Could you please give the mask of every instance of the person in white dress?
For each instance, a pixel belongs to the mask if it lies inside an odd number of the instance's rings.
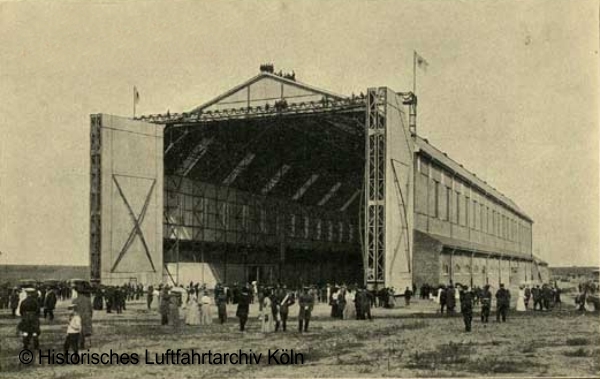
[[[520,312],[526,311],[525,300],[525,291],[523,286],[520,286],[519,289],[516,307],[516,310]]]
[[[204,325],[208,325],[212,324],[211,300],[211,298],[209,297],[207,292],[205,290],[201,299],[201,324]]]
[[[262,320],[261,329],[262,333],[272,333],[274,330],[274,322],[272,314],[272,302],[268,294],[266,292],[262,301],[261,320]]]
[[[351,319],[355,319],[356,317],[355,297],[355,293],[349,289],[348,289],[345,294],[345,305],[343,311],[343,319],[346,320]]]
[[[194,292],[192,293],[188,302],[186,305],[185,316],[185,321],[186,325],[193,325],[191,326],[201,325],[201,315],[200,308],[197,297]]]
[[[22,316],[20,312],[21,304],[27,297],[27,293],[26,289],[22,288],[19,293],[19,299],[18,304],[16,310],[16,316]]]

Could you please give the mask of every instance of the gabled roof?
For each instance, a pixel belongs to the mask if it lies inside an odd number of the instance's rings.
[[[340,100],[348,98],[342,95],[331,92],[294,80],[266,72],[261,73],[211,100],[193,109],[190,113],[196,113],[201,112],[210,107],[218,104],[224,100],[232,97],[238,94],[252,86],[256,86],[267,82],[276,82],[281,84],[283,97],[282,98],[289,100],[288,96],[285,95],[285,88],[288,88],[288,92],[294,91],[302,95],[298,97],[303,97],[312,96],[320,98],[324,97],[329,99]],[[252,100],[273,100],[273,98],[255,98]]]
[[[461,177],[467,182],[479,188],[496,199],[515,212],[529,221],[533,222],[533,220],[513,201],[484,181],[455,161],[421,137],[416,137],[416,146],[435,161]]]

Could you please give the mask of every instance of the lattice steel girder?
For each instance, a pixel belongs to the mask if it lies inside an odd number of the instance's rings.
[[[368,89],[365,134],[366,141],[365,152],[365,191],[364,204],[365,210],[364,231],[365,282],[372,286],[383,286],[401,288],[412,285],[411,270],[413,215],[414,197],[412,189],[414,142],[408,126],[405,121],[403,100],[401,96],[386,88]],[[407,259],[395,259],[402,254]]]
[[[385,186],[385,171],[382,171],[385,167],[385,110],[381,108],[385,103],[385,92],[370,88],[367,92],[366,137],[366,147],[365,178],[366,182],[365,201],[366,210],[364,247],[366,256],[365,279],[366,283],[376,287],[385,284],[385,269],[384,265],[385,243]]]
[[[90,133],[91,153],[90,178],[90,255],[91,279],[97,281],[101,279],[101,232],[102,234],[101,213],[102,207],[101,198],[102,180],[101,169],[101,150],[102,146],[101,133],[101,115],[91,115],[91,129]]]

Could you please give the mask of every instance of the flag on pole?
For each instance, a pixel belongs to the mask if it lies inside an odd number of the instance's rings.
[[[140,96],[136,86],[134,86],[133,89],[133,116],[135,119],[136,113],[136,106],[138,103],[140,99]]]
[[[415,51],[415,58],[417,66],[422,69],[426,72],[429,65],[429,63],[420,55]]]
[[[134,85],[134,102],[135,104],[139,103],[140,97],[139,93],[136,87]]]

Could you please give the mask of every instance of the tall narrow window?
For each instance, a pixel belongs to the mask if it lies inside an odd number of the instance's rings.
[[[477,217],[478,207],[478,203],[477,201],[473,201],[472,214],[472,229],[477,229]]]
[[[465,225],[467,228],[470,227],[470,198],[468,197],[466,197],[465,204]]]
[[[435,181],[434,184],[434,191],[435,205],[434,209],[435,211],[435,218],[439,218],[440,217],[439,202],[439,182]]]
[[[451,198],[450,193],[451,195],[451,189],[448,187],[446,187],[446,210],[445,219],[447,220],[451,220],[451,214],[450,210],[451,202]]]
[[[483,203],[481,203],[480,206],[480,229],[481,231],[485,231],[485,220],[484,216],[485,216],[484,210],[485,210]]]
[[[457,225],[460,224],[460,196],[459,192],[455,192],[455,222]]]

